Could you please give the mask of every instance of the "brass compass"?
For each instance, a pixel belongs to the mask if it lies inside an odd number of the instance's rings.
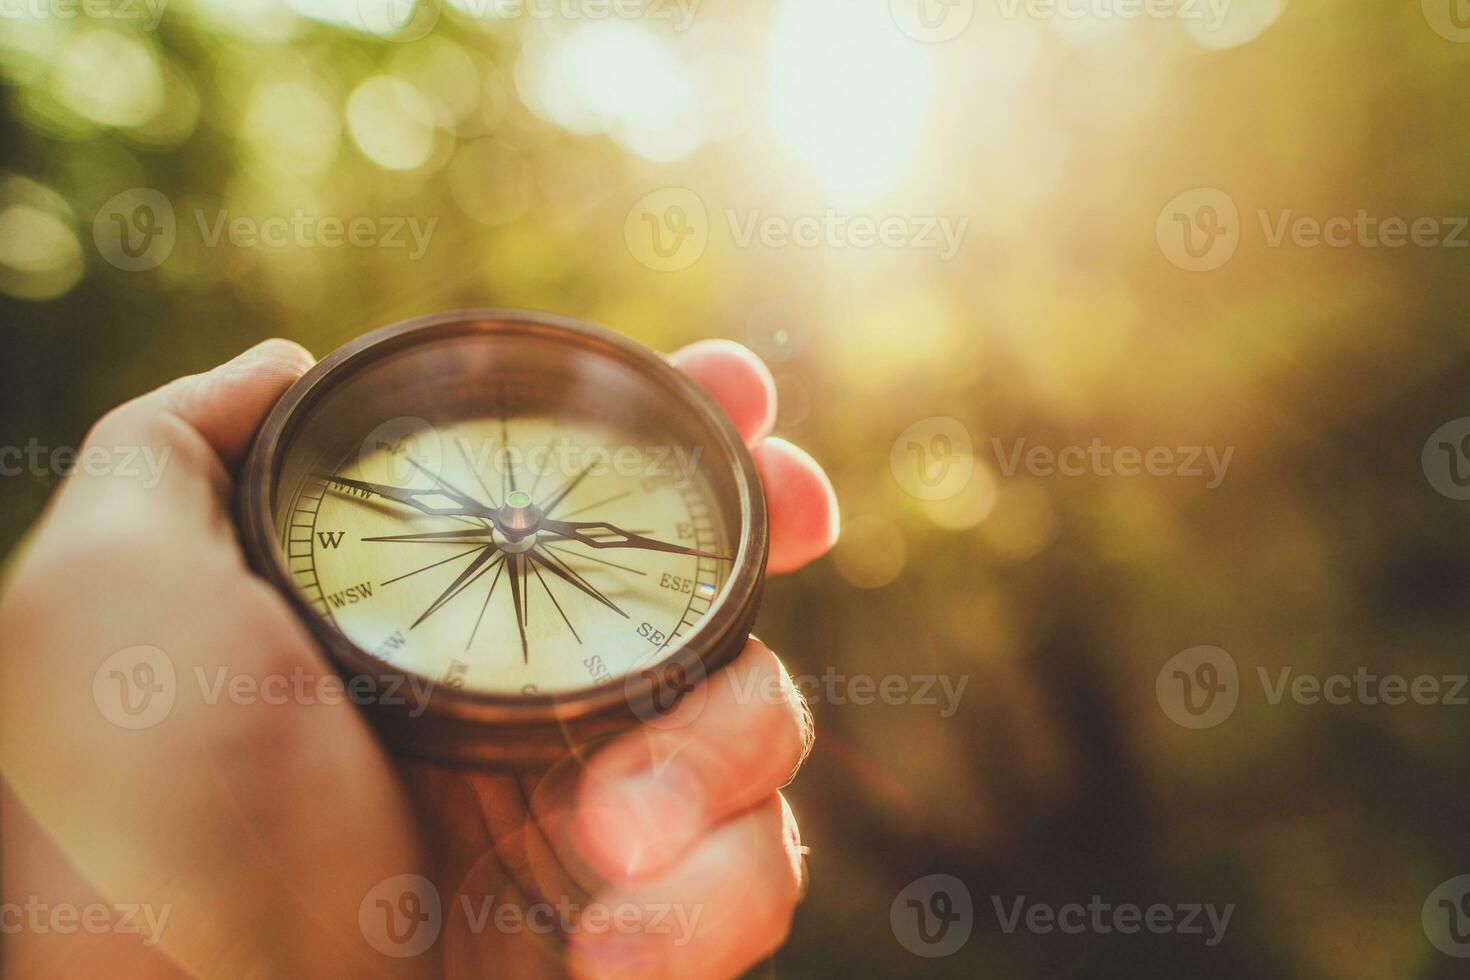
[[[243,543],[255,569],[285,593],[343,674],[350,692],[396,749],[448,764],[517,765],[544,762],[643,720],[655,720],[705,676],[740,652],[755,617],[768,549],[768,523],[757,472],[739,436],[711,398],[657,354],[608,330],[546,314],[486,309],[428,316],[372,331],[325,358],[285,394],[266,421],[247,460],[241,483],[240,515]]]

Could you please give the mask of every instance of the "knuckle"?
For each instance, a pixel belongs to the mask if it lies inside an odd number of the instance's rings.
[[[766,708],[766,717],[768,764],[772,771],[779,771],[782,786],[793,778],[805,760],[811,744],[811,725],[809,708],[798,693],[793,698]]]
[[[94,445],[110,445],[120,440],[124,434],[134,430],[142,413],[135,399],[115,406],[108,410],[93,423],[83,440],[83,447]]]
[[[272,337],[262,342],[256,349],[256,355],[263,360],[281,364],[285,368],[302,373],[315,362],[312,356],[300,343],[281,337]]]
[[[762,857],[758,886],[762,893],[762,902],[756,903],[760,929],[765,933],[779,933],[784,937],[792,916],[803,895],[805,872],[800,837],[793,814],[784,796],[775,792],[758,811],[756,831],[759,835],[758,847]]]
[[[805,696],[796,689],[789,676],[783,673],[783,678],[790,692],[788,704],[789,732],[793,748],[790,755],[791,769],[788,779],[793,778],[812,750],[815,740],[815,728],[813,714]]]
[[[717,721],[684,737],[693,737],[701,750],[717,756],[751,788],[768,791],[791,781],[813,746],[813,720],[809,705],[776,655],[760,641],[752,638],[742,655],[724,670],[728,683],[719,687],[720,709],[713,714]]]
[[[779,765],[787,774],[786,780],[793,778],[811,750],[815,738],[813,717],[809,704],[775,654],[762,645],[760,657],[760,669],[767,673],[774,696],[763,701],[761,722],[770,734],[772,767]]]
[[[120,404],[107,411],[94,423],[83,442],[83,447],[111,447],[139,442],[150,436],[156,437],[164,433],[165,424],[160,422],[160,413],[152,409],[143,396]]]
[[[794,893],[789,899],[783,895],[773,896],[763,903],[759,913],[760,919],[752,929],[757,954],[756,959],[763,959],[784,945],[789,938],[794,918],[797,901]]]
[[[143,396],[124,403],[108,411],[90,429],[83,442],[81,451],[109,451],[150,448],[160,452],[166,449],[175,462],[194,472],[223,475],[223,467],[213,450],[202,436],[182,418],[153,396]]]
[[[793,904],[799,904],[805,895],[808,882],[808,870],[806,860],[807,849],[802,845],[800,829],[789,803],[784,794],[778,793],[777,797],[781,810],[782,841],[791,871],[791,879],[794,889]]]

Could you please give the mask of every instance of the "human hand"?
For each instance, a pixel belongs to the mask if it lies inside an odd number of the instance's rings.
[[[354,708],[339,700],[203,698],[201,690],[211,678],[290,679],[314,691],[331,670],[283,600],[246,569],[229,516],[230,474],[271,404],[311,363],[301,348],[279,341],[260,346],[215,371],[177,381],[111,412],[91,431],[86,446],[112,452],[141,447],[163,463],[155,486],[118,473],[73,473],[11,567],[0,611],[0,761],[7,783],[0,897],[35,896],[49,908],[139,905],[164,918],[153,935],[23,927],[5,946],[5,963],[21,976],[72,975],[93,966],[113,976],[227,975],[456,975],[489,965],[509,974],[567,968],[582,974],[733,975],[770,951],[783,937],[800,885],[794,821],[776,791],[798,764],[809,735],[803,710],[775,656],[754,640],[729,669],[771,676],[791,697],[738,705],[733,686],[712,678],[701,711],[667,725],[626,734],[582,765],[570,763],[537,780],[398,770]],[[715,394],[753,448],[771,508],[773,572],[792,570],[826,550],[835,536],[836,507],[822,471],[798,449],[766,437],[775,409],[769,376],[748,351],[715,341],[684,350],[674,360]],[[571,943],[514,943],[450,915],[474,879],[504,872],[546,894],[534,841],[553,844],[581,894],[606,904],[673,902],[703,910],[698,924],[677,935],[573,935]],[[359,909],[382,881],[420,870],[437,880],[447,921],[437,954],[392,961],[366,944]],[[164,651],[181,682],[168,717],[146,730],[122,729],[100,709],[92,685],[110,656],[141,644]],[[414,812],[412,802],[428,798],[443,805]]]

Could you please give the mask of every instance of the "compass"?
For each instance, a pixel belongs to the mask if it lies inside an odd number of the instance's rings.
[[[260,431],[241,475],[240,520],[243,543],[254,569],[284,593],[343,675],[345,687],[394,748],[406,754],[449,764],[508,766],[547,763],[642,721],[656,720],[743,647],[756,614],[768,550],[766,506],[753,462],[726,415],[704,391],[654,352],[610,331],[562,317],[520,311],[478,310],[428,316],[382,328],[349,343],[318,363],[280,399]]]

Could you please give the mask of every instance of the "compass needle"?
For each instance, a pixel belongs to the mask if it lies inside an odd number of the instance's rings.
[[[512,567],[508,578],[512,592],[514,610],[523,654],[523,662],[529,663],[528,645],[525,628],[526,624],[522,580],[522,572],[516,567]],[[513,561],[518,565],[522,564],[525,556],[515,555],[507,556],[507,563]]]
[[[471,584],[478,575],[489,569],[485,567],[498,553],[493,549],[487,548],[477,556],[427,609],[411,624],[410,629],[416,628],[430,616]],[[504,559],[502,554],[497,560]]]
[[[580,644],[582,639],[573,626],[555,595],[545,581],[537,564],[533,562],[531,567],[546,593],[575,639]]]
[[[590,466],[583,468],[566,486],[539,507],[543,514],[548,516],[555,511],[556,507],[571,493],[590,472]]]
[[[465,647],[467,653],[473,644],[486,610],[499,582],[505,567],[505,562],[498,563],[497,569],[480,611]]]
[[[562,538],[597,548],[630,548],[707,558],[723,561],[731,561],[729,557],[690,547],[658,541],[630,531],[625,531],[605,522],[592,522],[578,523],[543,519],[540,523],[541,528]],[[601,535],[592,533],[601,530]]]
[[[371,494],[409,506],[431,516],[471,516],[484,517],[494,515],[492,510],[445,485],[439,489],[410,489],[331,475],[317,475],[317,479],[329,484],[336,484]],[[449,505],[429,503],[436,498],[450,501]],[[413,465],[422,469],[415,461],[409,460]]]
[[[478,539],[482,540],[491,538],[495,532],[489,528],[464,531],[429,532],[367,537],[360,539],[365,542],[439,543],[467,543]]]
[[[477,548],[472,548],[468,550],[419,568],[412,571],[384,581],[380,583],[380,588],[409,577],[470,554],[479,549]]]
[[[578,515],[616,501],[630,496],[632,490],[625,490],[619,493],[591,504],[586,505],[564,516],[564,519],[569,519]]]
[[[646,576],[648,572],[627,566],[618,564],[596,556],[584,555],[562,548],[543,543],[542,547],[546,551],[579,559],[594,562],[634,574],[642,576]]]
[[[559,563],[556,559],[531,551],[529,557],[559,577],[627,619],[628,615],[624,610],[594,587],[573,570]]]
[[[545,476],[550,468],[547,458],[550,453],[550,444],[548,442],[543,444],[541,448],[545,451],[542,465],[536,471],[535,478],[527,491],[534,499],[535,492],[541,481]]]
[[[468,494],[449,483],[440,475],[429,470],[410,457],[409,463],[430,478],[433,482],[437,483],[444,492],[459,502],[477,516],[488,516],[488,512],[494,509],[475,500]]]
[[[465,462],[466,466],[474,476],[477,483],[492,507],[498,507],[492,494],[485,483],[479,469],[471,459],[464,440],[460,438],[457,442],[461,455]]]
[[[502,416],[501,421],[501,435],[503,450],[503,461],[506,474],[509,484],[505,496],[518,490],[511,446],[508,433],[508,420]]]

